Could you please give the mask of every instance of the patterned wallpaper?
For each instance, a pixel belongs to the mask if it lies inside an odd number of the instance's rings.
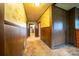
[[[26,26],[26,22],[27,18],[26,17],[24,8],[23,4],[19,3],[6,3],[5,6],[5,20],[7,20],[8,21],[16,24],[24,27]]]

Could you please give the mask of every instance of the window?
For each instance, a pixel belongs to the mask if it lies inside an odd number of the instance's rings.
[[[61,22],[56,22],[55,21],[53,30],[57,32],[58,31],[64,30],[63,29],[63,23]]]
[[[79,29],[79,20],[75,20],[75,28],[78,29]]]

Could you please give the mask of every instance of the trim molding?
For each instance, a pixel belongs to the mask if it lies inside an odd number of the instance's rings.
[[[41,17],[47,10],[51,5],[50,4],[47,8],[42,14],[36,21],[37,23],[39,21]]]
[[[4,24],[11,25],[11,26],[20,27],[25,28],[25,27],[18,25],[8,21],[4,20]]]

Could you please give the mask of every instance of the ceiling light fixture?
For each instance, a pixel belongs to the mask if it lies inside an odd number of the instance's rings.
[[[36,5],[37,7],[41,4],[39,3],[35,3],[35,7]]]

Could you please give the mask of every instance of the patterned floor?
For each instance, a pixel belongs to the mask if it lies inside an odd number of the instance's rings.
[[[45,43],[41,41],[39,37],[35,38],[37,37],[29,37],[25,43],[25,47],[24,56],[73,56],[71,55],[75,56],[79,56],[79,49],[71,46],[67,46],[57,49],[50,49]]]

